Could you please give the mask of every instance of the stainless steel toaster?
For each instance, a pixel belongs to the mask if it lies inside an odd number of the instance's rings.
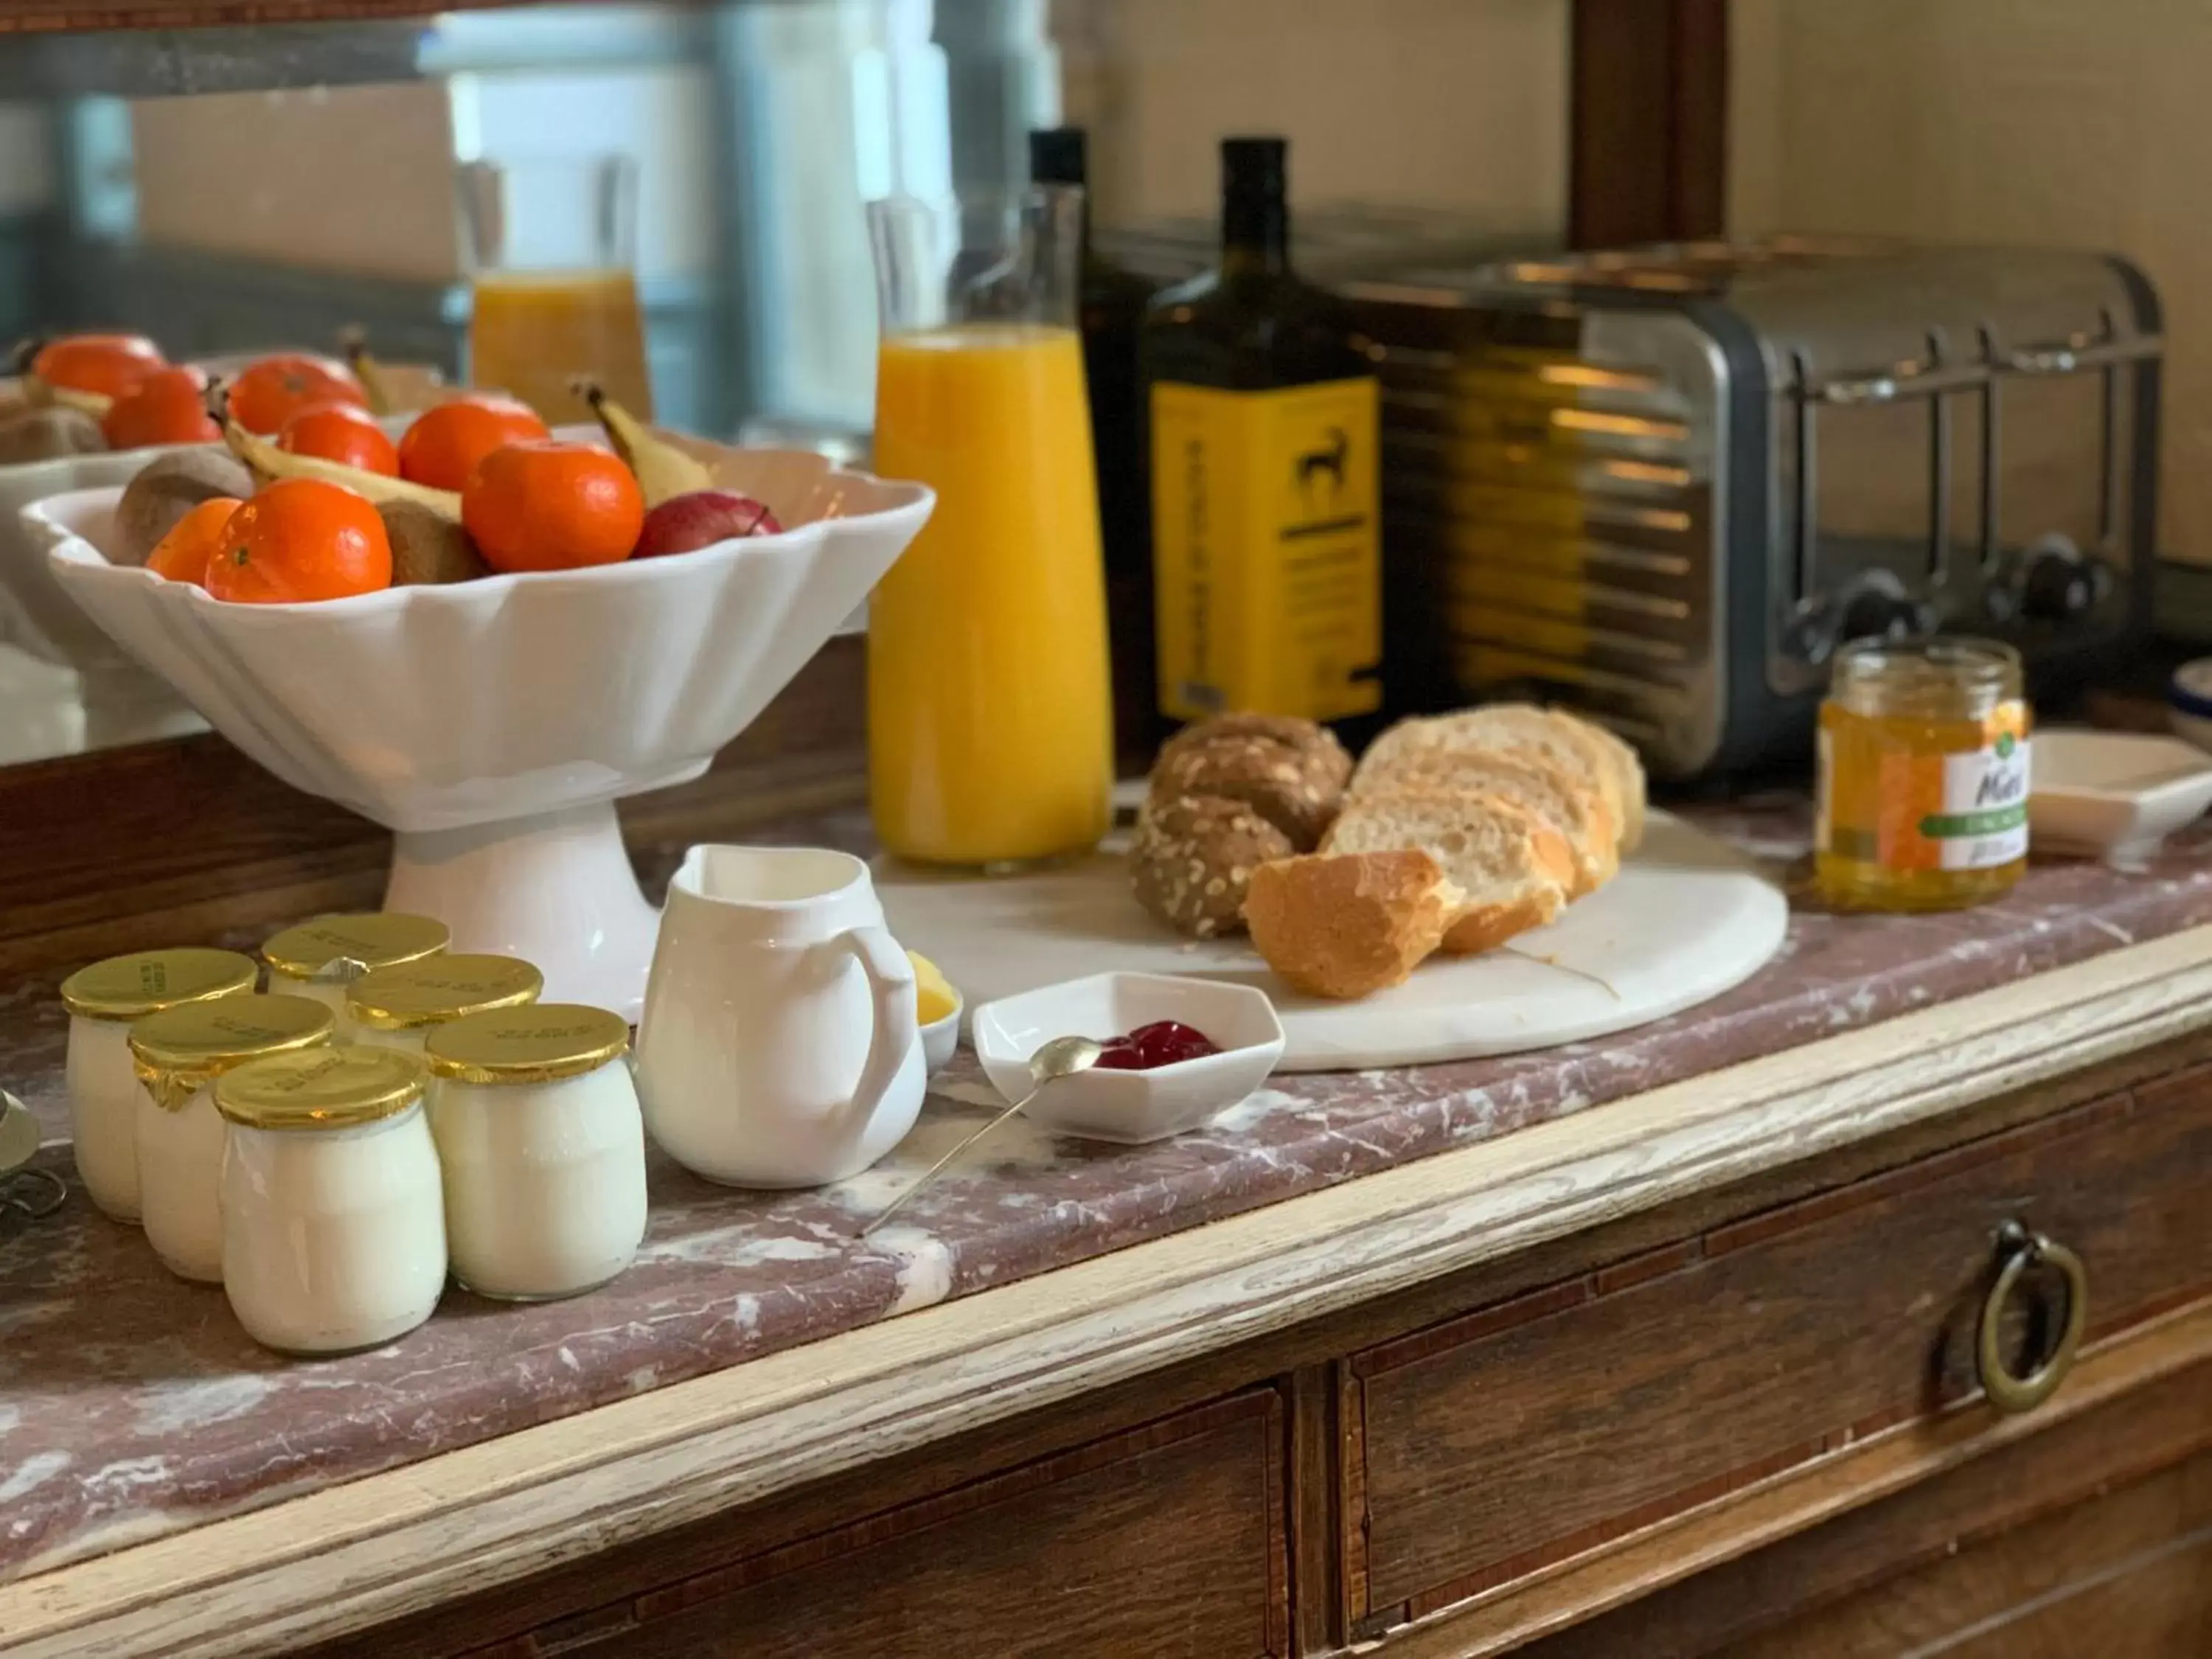
[[[1837,645],[1860,636],[1949,631],[1998,636],[2022,649],[2034,690],[2047,695],[2096,673],[2146,632],[2152,579],[2161,343],[2157,297],[2143,274],[2123,258],[2091,253],[1771,240],[1505,261],[1345,285],[1383,375],[1389,679],[1462,701],[1527,694],[1583,708],[1637,742],[1656,775],[1682,779],[1810,753],[1809,726]]]

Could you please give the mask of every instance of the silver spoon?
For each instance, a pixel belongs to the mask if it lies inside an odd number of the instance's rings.
[[[1028,1062],[1032,1085],[1028,1092],[951,1149],[860,1229],[860,1237],[865,1237],[903,1206],[933,1178],[973,1146],[1030,1104],[1043,1089],[1052,1082],[1087,1071],[1096,1065],[1104,1051],[1099,1042],[1086,1037],[1070,1036],[1050,1040],[1036,1051]]]

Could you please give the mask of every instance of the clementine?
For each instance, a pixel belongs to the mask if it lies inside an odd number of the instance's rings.
[[[550,438],[550,429],[535,411],[515,399],[486,394],[473,394],[437,405],[421,415],[403,435],[398,447],[399,475],[414,483],[455,492],[461,490],[477,464],[493,450],[512,442]]]
[[[260,435],[274,435],[294,413],[313,405],[337,402],[367,406],[366,396],[350,371],[335,360],[301,354],[283,354],[259,359],[240,372],[228,387],[228,412],[248,430]]]
[[[249,603],[296,603],[348,597],[390,586],[392,557],[384,524],[374,505],[353,490],[319,479],[282,479],[260,490],[231,516],[208,568],[205,587],[217,599]]]
[[[154,548],[146,568],[166,579],[204,586],[213,556],[222,545],[230,519],[244,503],[236,498],[217,496],[200,502],[186,512]]]
[[[142,336],[124,334],[82,334],[61,337],[40,346],[30,360],[30,372],[49,386],[118,398],[133,389],[145,377],[165,366],[165,359],[152,341]]]
[[[290,453],[310,455],[388,477],[398,476],[399,462],[395,446],[366,408],[349,403],[323,403],[303,407],[287,419],[277,438],[277,447]]]
[[[172,367],[156,370],[114,402],[101,420],[101,430],[111,449],[123,451],[149,446],[202,443],[219,441],[222,433],[205,407],[206,376],[195,367]]]
[[[462,490],[463,525],[491,568],[504,573],[571,568],[624,561],[636,546],[646,509],[635,477],[620,459],[591,445],[546,440],[512,443],[487,454],[473,469]]]

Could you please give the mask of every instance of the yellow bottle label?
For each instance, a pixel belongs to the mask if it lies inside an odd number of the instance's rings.
[[[1152,477],[1160,705],[1169,715],[1188,720],[1231,708],[1331,720],[1380,707],[1381,595],[1377,464],[1379,400],[1375,380],[1360,378],[1261,392],[1228,391],[1179,384],[1156,384],[1151,391]]]

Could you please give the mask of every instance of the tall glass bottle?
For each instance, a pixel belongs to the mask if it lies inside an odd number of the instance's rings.
[[[1241,137],[1223,141],[1223,247],[1218,268],[1154,299],[1141,336],[1140,362],[1148,401],[1160,708],[1185,720],[1229,709],[1335,720],[1373,713],[1382,702],[1377,382],[1336,301],[1297,277],[1291,265],[1284,140]]]
[[[878,838],[896,855],[940,864],[988,866],[1047,859],[1092,848],[1109,828],[1114,754],[1097,498],[1075,301],[1081,192],[1054,186],[972,191],[934,202],[896,197],[868,206],[881,315],[873,468],[880,476],[926,482],[937,492],[932,518],[872,596],[867,652],[871,804]]]
[[[1138,367],[1138,338],[1153,285],[1097,253],[1092,242],[1085,133],[1081,128],[1054,128],[1030,133],[1030,173],[1036,184],[1084,187],[1079,307],[1098,483],[1100,515],[1104,551],[1116,732],[1123,746],[1150,754],[1159,725],[1155,700],[1154,603]]]

